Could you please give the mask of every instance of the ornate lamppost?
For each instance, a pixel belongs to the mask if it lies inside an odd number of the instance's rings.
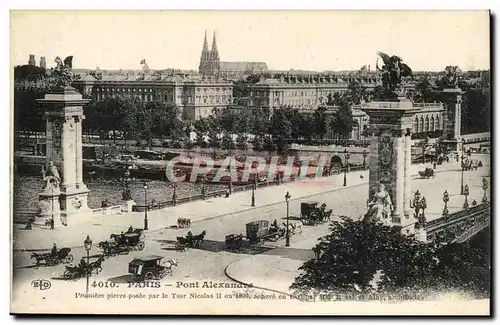
[[[488,186],[488,182],[485,177],[482,181],[483,185],[483,196],[482,201],[483,203],[487,203],[488,202],[487,193]]]
[[[257,178],[255,173],[254,172],[254,177],[253,182],[252,191],[251,206],[254,207],[255,207],[255,192],[257,185]]]
[[[460,194],[463,195],[464,195],[464,182],[463,184],[464,176],[465,163],[464,160],[465,160],[463,147],[466,140],[462,139],[462,145],[461,162],[461,190]]]
[[[50,229],[53,230],[54,230],[54,189],[52,186],[51,191],[51,198],[52,204],[51,208],[52,214],[50,222]]]
[[[205,200],[205,186],[206,176],[204,175],[202,175],[202,186],[201,190],[202,200]]]
[[[424,196],[423,198],[418,190],[414,193],[414,198],[412,202],[410,199],[410,208],[412,208],[416,211],[414,213],[414,217],[418,220],[416,225],[419,226],[425,226],[425,220],[426,222],[425,213],[425,209],[427,208],[426,204],[426,200]]]
[[[123,201],[127,201],[132,200],[131,192],[130,188],[130,184],[132,180],[130,176],[131,175],[130,170],[131,166],[129,166],[128,169],[125,170],[124,176],[121,180],[123,189],[122,192],[122,199]]]
[[[90,273],[89,266],[90,262],[89,261],[89,253],[92,247],[92,241],[89,236],[88,234],[87,237],[84,241],[84,247],[87,255],[86,274],[86,291],[88,295],[89,283],[89,277]]]
[[[290,242],[289,227],[289,203],[291,196],[287,190],[286,196],[285,194],[285,199],[287,207],[287,211],[286,218],[287,222],[286,227],[286,241],[285,246],[288,247],[290,246]]]
[[[469,206],[467,198],[469,194],[469,188],[467,184],[466,184],[464,188],[464,190],[463,194],[465,197],[465,199],[463,207],[464,209],[468,209]]]
[[[344,152],[345,161],[346,165],[344,169],[344,181],[343,186],[347,186],[347,171],[349,167],[349,161],[350,155],[346,148]]]
[[[449,194],[446,189],[443,194],[443,201],[445,205],[442,213],[445,218],[449,215],[449,210],[448,212],[447,204],[449,200]]]
[[[176,201],[177,197],[176,193],[177,185],[177,177],[178,177],[180,173],[180,169],[176,168],[175,170],[174,168],[174,174],[176,178],[173,182],[173,187],[172,204],[174,206],[176,206]]]
[[[144,190],[145,199],[145,203],[144,226],[144,230],[148,230],[148,211],[149,207],[148,203],[147,192],[148,187],[147,182],[144,182],[143,186]]]
[[[366,158],[368,154],[367,150],[365,148],[362,153],[363,159],[363,167],[365,171],[366,169]]]

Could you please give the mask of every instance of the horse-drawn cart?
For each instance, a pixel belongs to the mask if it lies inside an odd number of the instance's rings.
[[[420,178],[422,179],[435,178],[435,173],[433,169],[428,167],[423,171],[419,171]]]
[[[252,222],[246,224],[246,237],[252,244],[256,243],[260,243],[266,240],[271,240],[275,241],[284,236],[285,232],[285,228],[281,229],[277,227],[270,227],[269,221],[265,220],[260,220]]]
[[[177,224],[178,228],[189,228],[191,225],[191,219],[185,218],[178,218],[177,220]]]
[[[226,249],[233,250],[238,250],[241,248],[243,241],[243,235],[241,234],[232,234],[225,236],[225,241]]]
[[[186,237],[177,237],[176,248],[178,250],[182,251],[186,251],[190,249],[191,248],[201,248],[206,234],[206,233],[205,229],[200,234],[193,236],[189,231]]]
[[[35,267],[38,267],[41,263],[39,262],[44,261],[44,266],[51,266],[56,265],[62,263],[71,263],[73,260],[73,255],[68,253],[71,251],[71,248],[62,248],[56,253],[58,254],[53,255],[50,253],[41,253],[43,254],[36,253],[32,253],[31,256],[32,259],[35,259]]]
[[[315,225],[326,222],[330,220],[332,214],[332,210],[326,210],[326,205],[324,202],[319,208],[318,206],[319,202],[313,201],[309,202],[301,202],[301,221],[306,225]]]
[[[167,275],[172,275],[172,267],[178,265],[177,260],[169,260],[163,263],[160,261],[165,257],[156,255],[148,255],[150,256],[138,257],[133,259],[129,264],[129,271],[133,276],[135,281],[154,280],[158,280],[162,278]]]
[[[81,258],[79,265],[75,266],[66,266],[66,270],[63,274],[63,279],[70,279],[75,280],[82,277],[86,276],[87,274],[91,275],[95,271],[97,275],[103,270],[101,265],[104,259],[104,255],[95,255],[90,257],[94,260],[88,263],[85,258]]]

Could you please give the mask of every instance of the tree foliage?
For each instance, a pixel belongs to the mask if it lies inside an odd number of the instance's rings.
[[[371,222],[355,221],[343,216],[340,221],[331,222],[329,234],[318,239],[318,243],[313,249],[317,257],[307,261],[298,269],[302,272],[290,287],[298,292],[367,293],[379,292],[390,293],[401,292],[406,293],[418,291],[431,292],[437,290],[464,290],[477,296],[489,296],[489,255],[486,249],[487,244],[455,244],[439,245],[432,243],[424,243],[402,234],[400,228],[385,226]]]

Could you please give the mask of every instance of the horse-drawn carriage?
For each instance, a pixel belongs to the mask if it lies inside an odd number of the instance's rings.
[[[186,237],[177,237],[176,248],[178,250],[182,251],[186,251],[190,249],[191,248],[201,248],[206,234],[206,230],[203,230],[200,234],[193,236],[191,232],[189,231]]]
[[[86,259],[84,258],[81,259],[79,264],[75,266],[66,266],[66,270],[63,274],[63,279],[70,279],[75,280],[82,277],[86,276],[87,274],[91,275],[95,271],[98,275],[102,270],[102,263],[104,259],[104,255],[95,255],[88,258],[93,258],[93,261],[87,263]]]
[[[243,241],[243,235],[241,234],[232,234],[225,236],[225,241],[226,249],[233,250],[238,250],[241,248]]]
[[[429,167],[428,167],[423,171],[419,171],[420,178],[422,179],[435,178],[435,173],[433,169]]]
[[[274,225],[270,225],[269,221],[265,220],[260,220],[252,222],[246,224],[246,238],[252,243],[260,243],[266,240],[271,240],[275,241],[285,236],[286,228],[278,226],[276,221],[272,224]]]
[[[162,278],[167,275],[172,275],[172,267],[178,265],[177,261],[173,260],[169,260],[165,262],[160,261],[165,257],[154,255],[148,255],[150,256],[138,257],[133,259],[129,264],[129,271],[133,276],[135,281],[154,280],[158,280]]]
[[[178,218],[177,220],[177,224],[178,228],[189,228],[191,225],[191,219],[185,218]]]
[[[330,221],[332,213],[332,209],[326,210],[327,206],[324,202],[319,208],[318,206],[319,202],[312,201],[308,202],[301,202],[301,216],[300,218],[303,223],[307,225],[315,225],[329,221]]]
[[[133,250],[137,250],[141,251],[145,248],[145,243],[143,240],[144,236],[140,230],[135,232],[130,232],[118,234],[111,234],[109,241],[100,242],[98,245],[102,250],[105,257],[113,256],[121,254],[127,254]]]
[[[71,263],[73,260],[73,255],[68,253],[71,251],[71,248],[62,248],[54,255],[51,253],[35,253],[35,252],[31,254],[31,259],[35,259],[35,267],[40,266],[42,260],[45,266],[51,266],[56,265],[62,263]]]

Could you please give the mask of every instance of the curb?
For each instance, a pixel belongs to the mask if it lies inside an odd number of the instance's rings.
[[[231,280],[240,284],[242,284],[250,287],[251,288],[255,288],[268,291],[274,292],[280,294],[284,294],[290,298],[294,297],[291,294],[287,293],[277,290],[258,286],[256,286],[252,284],[246,283],[242,281],[238,280],[232,276],[227,272],[228,268],[233,264],[249,257],[245,257],[232,262],[227,265],[224,269],[224,274]]]
[[[226,213],[219,215],[198,220],[192,222],[192,224],[195,224],[224,217],[233,214],[237,213],[246,212],[258,208],[262,208],[278,204],[281,202],[275,202],[256,207],[251,207],[236,211]],[[337,188],[323,192],[303,196],[290,200],[295,201],[303,199],[336,191],[349,188],[356,187],[369,184],[367,181],[362,183],[353,185],[349,185],[345,187],[341,186]],[[13,249],[14,252],[29,252],[48,251],[51,249],[42,249],[34,248],[32,249]],[[144,231],[145,234],[152,234],[159,231],[167,229],[167,227],[158,228]],[[447,170],[435,171],[435,173],[439,173],[457,171],[461,171],[461,169],[451,169]],[[66,246],[72,249],[76,248],[80,248],[85,247],[82,245],[75,246]],[[413,174],[411,179],[421,179],[417,174]]]

